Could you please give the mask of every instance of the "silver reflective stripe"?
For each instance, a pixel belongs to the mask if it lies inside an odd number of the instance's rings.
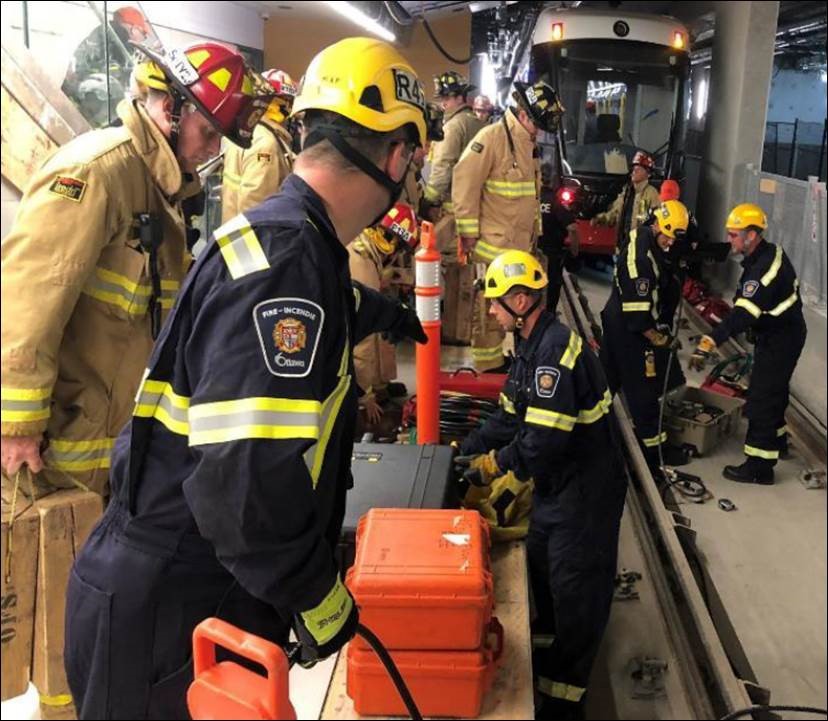
[[[234,280],[270,267],[259,240],[244,215],[239,215],[215,231],[215,237],[231,275]]]
[[[209,431],[230,429],[248,426],[273,426],[281,428],[290,429],[296,426],[317,428],[318,413],[287,412],[260,410],[253,409],[222,415],[195,417],[195,413],[204,406],[192,406],[190,418],[190,432],[192,436]]]

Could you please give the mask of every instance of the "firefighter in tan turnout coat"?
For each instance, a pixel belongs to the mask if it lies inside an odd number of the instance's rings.
[[[11,480],[25,463],[37,475],[35,492],[42,495],[52,487],[80,486],[105,494],[110,454],[114,440],[131,415],[142,372],[166,312],[170,310],[190,261],[180,203],[187,173],[218,153],[221,133],[242,144],[249,143],[253,128],[269,100],[248,70],[241,55],[213,43],[199,43],[180,54],[175,74],[157,55],[153,57],[169,81],[168,92],[149,87],[145,102],[123,100],[117,111],[124,125],[85,133],[55,152],[35,174],[21,201],[15,224],[2,244],[2,467]],[[231,77],[222,89],[211,80],[219,72]]]
[[[453,175],[452,196],[457,231],[464,249],[479,266],[478,277],[483,278],[487,265],[506,250],[532,251],[540,226],[539,205],[540,175],[536,138],[539,129],[551,129],[561,113],[561,108],[554,90],[543,82],[532,86],[517,82],[513,97],[517,104],[506,112],[500,121],[486,127],[476,135],[456,166]],[[477,293],[472,330],[472,351],[475,367],[481,371],[501,369],[505,363],[503,349],[504,331],[488,313],[483,293]]]

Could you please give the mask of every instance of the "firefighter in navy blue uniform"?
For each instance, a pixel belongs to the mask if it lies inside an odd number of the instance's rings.
[[[499,496],[491,501],[499,516],[507,517],[524,484],[535,482],[527,543],[534,596],[538,608],[540,629],[554,632],[554,643],[536,653],[537,684],[544,701],[538,717],[573,710],[582,702],[590,671],[608,619],[616,567],[617,541],[626,488],[611,431],[610,397],[599,361],[576,333],[569,330],[542,306],[542,293],[547,284],[546,274],[532,254],[515,250],[502,253],[490,264],[485,277],[485,294],[492,302],[490,311],[506,330],[516,331],[516,355],[496,413],[463,442],[456,464],[465,468],[464,479],[473,485],[497,485]]]
[[[805,343],[807,333],[795,270],[783,249],[765,240],[763,234],[769,224],[764,211],[756,204],[740,204],[732,210],[726,222],[728,238],[734,253],[744,255],[743,270],[736,293],[733,312],[708,336],[703,336],[690,361],[691,367],[703,368],[708,357],[716,348],[733,336],[745,332],[751,333],[755,342],[754,361],[745,410],[749,423],[744,449],[746,461],[738,466],[726,466],[722,474],[732,481],[769,485],[774,483],[774,467],[780,456],[787,451],[787,431],[785,415],[789,399],[790,381]]]
[[[304,112],[304,149],[280,194],[220,227],[193,267],[153,352],[137,396],[133,418],[118,439],[112,456],[112,503],[75,561],[67,595],[66,667],[79,718],[187,718],[185,694],[192,677],[192,630],[203,619],[215,615],[276,643],[284,643],[291,625],[301,643],[299,661],[306,665],[337,651],[354,634],[359,614],[333,560],[351,479],[352,430],[357,408],[352,348],[372,331],[426,340],[414,312],[350,281],[345,243],[397,198],[414,148],[426,139],[423,108],[411,94],[418,81],[410,65],[393,48],[380,41],[352,37],[323,50],[311,64],[294,112]],[[364,98],[374,99],[381,112],[361,105]]]
[[[648,464],[655,473],[661,466],[659,454],[660,447],[666,440],[666,433],[659,431],[659,399],[662,393],[669,359],[675,352],[675,342],[671,332],[673,317],[680,299],[678,284],[668,257],[671,247],[686,234],[689,218],[687,208],[678,201],[670,200],[657,207],[652,222],[630,232],[630,241],[619,255],[615,269],[615,281],[611,296],[601,314],[603,331],[601,357],[612,394],[622,389]],[[668,390],[685,383],[679,363],[673,360]]]

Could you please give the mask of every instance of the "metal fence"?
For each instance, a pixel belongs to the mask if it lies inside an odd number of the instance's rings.
[[[803,300],[806,304],[824,314],[826,310],[826,264],[828,253],[828,244],[826,240],[826,184],[813,177],[804,181],[759,171],[755,166],[750,164],[737,168],[734,186],[735,196],[742,202],[753,202],[759,204],[768,215],[769,224],[768,237],[774,242],[782,245],[794,266],[801,284]]]
[[[815,176],[824,181],[826,177],[826,133],[828,126],[824,120],[822,123],[797,120],[793,122],[767,122],[763,152],[762,170],[769,173],[804,180],[811,176]]]

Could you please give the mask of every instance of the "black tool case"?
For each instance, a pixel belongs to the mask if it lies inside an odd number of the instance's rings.
[[[361,517],[372,508],[416,508],[435,509],[460,507],[452,476],[452,450],[449,446],[355,443],[352,459],[353,489],[348,492],[346,508],[338,554],[342,572],[353,564],[356,528]]]

